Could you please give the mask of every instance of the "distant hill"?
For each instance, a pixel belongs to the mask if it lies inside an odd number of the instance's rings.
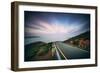
[[[82,38],[91,40],[90,39],[90,31],[87,31],[81,34],[76,36],[64,41],[64,43],[67,43],[72,40],[81,39]]]

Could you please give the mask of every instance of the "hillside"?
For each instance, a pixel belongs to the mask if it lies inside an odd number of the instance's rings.
[[[52,44],[50,43],[38,42],[34,42],[36,43],[32,43],[24,46],[25,48],[24,53],[25,51],[24,56],[24,61],[33,61],[37,59],[34,57],[41,55],[45,55],[50,49]]]
[[[81,34],[76,36],[64,41],[64,43],[67,43],[72,40],[76,40],[77,38],[77,40],[82,38],[85,39],[89,39],[90,41],[90,31],[86,31],[88,32],[85,32]]]
[[[90,51],[90,31],[88,31],[86,32],[71,38],[63,42],[64,43],[74,46],[87,51]]]

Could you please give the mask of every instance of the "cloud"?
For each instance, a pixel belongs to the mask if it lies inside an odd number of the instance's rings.
[[[60,24],[52,24],[44,21],[38,20],[37,22],[38,24],[37,25],[33,24],[31,24],[31,27],[27,27],[25,28],[25,32],[27,35],[25,36],[40,36],[36,38],[32,37],[34,38],[28,38],[25,40],[25,44],[27,44],[38,41],[42,41],[48,43],[48,42],[63,41],[77,35],[84,32],[85,31],[81,30],[84,24],[79,25],[81,24],[78,25],[78,23],[77,23],[78,26],[75,25],[77,24],[69,24],[64,25]]]

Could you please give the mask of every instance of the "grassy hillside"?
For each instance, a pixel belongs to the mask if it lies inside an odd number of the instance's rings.
[[[64,43],[67,43],[72,40],[81,39],[82,38],[91,40],[90,39],[90,31],[86,31],[88,32],[85,32],[81,34],[76,36],[64,41]]]
[[[46,54],[50,49],[52,44],[50,43],[36,42],[37,43],[33,43],[26,45],[25,46],[25,51],[24,49],[25,54],[24,52],[24,58],[25,60],[23,61],[32,61],[36,60],[35,57],[41,55],[41,56]]]
[[[63,42],[64,43],[69,44],[73,46],[78,47],[87,51],[90,51],[90,31],[88,31],[86,32],[71,38]]]

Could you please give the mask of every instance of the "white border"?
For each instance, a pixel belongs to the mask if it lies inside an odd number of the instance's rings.
[[[33,67],[31,68],[38,67],[43,67],[58,66],[63,66],[67,65],[65,66],[76,65],[91,64],[95,64],[95,34],[94,36],[95,32],[95,10],[93,9],[90,10],[90,9],[73,8],[69,8],[57,7],[40,6],[29,6],[19,5],[19,16],[18,14],[19,18],[18,17],[19,21],[19,40],[18,38],[19,42],[19,68],[28,68],[29,66],[29,68]],[[57,12],[72,13],[82,13],[87,14],[87,13],[91,15],[91,20],[90,18],[91,22],[91,58],[89,59],[73,60],[61,60],[57,61],[59,60],[55,61],[42,61],[28,62],[24,62],[24,37],[23,39],[24,35],[24,12],[25,10],[30,11],[36,11],[51,12]]]

